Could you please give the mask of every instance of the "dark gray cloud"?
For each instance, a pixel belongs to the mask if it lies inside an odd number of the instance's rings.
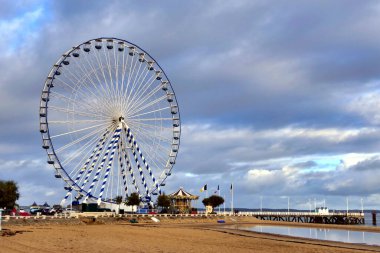
[[[0,45],[3,49],[0,58],[0,162],[0,178],[15,179],[22,188],[22,203],[48,200],[58,202],[63,194],[62,183],[54,180],[52,171],[45,164],[46,155],[40,148],[40,137],[38,131],[38,108],[41,89],[48,72],[60,55],[71,47],[84,41],[101,36],[119,37],[137,44],[156,58],[171,79],[178,98],[184,127],[179,157],[172,176],[168,181],[166,192],[173,191],[181,185],[195,192],[206,182],[215,187],[220,184],[228,198],[228,185],[234,180],[237,194],[241,195],[237,203],[243,206],[254,196],[265,195],[268,206],[280,201],[272,196],[274,192],[298,197],[293,202],[308,209],[308,198],[330,198],[329,202],[345,204],[345,195],[365,195],[371,204],[379,200],[379,189],[371,176],[379,173],[377,154],[380,147],[378,125],[380,117],[378,110],[380,35],[376,29],[380,23],[378,1],[364,1],[359,6],[353,1],[249,1],[206,1],[166,2],[146,1],[142,4],[134,1],[1,1],[0,20]],[[353,160],[347,155],[357,153],[359,157]],[[350,165],[340,165],[339,160]]]

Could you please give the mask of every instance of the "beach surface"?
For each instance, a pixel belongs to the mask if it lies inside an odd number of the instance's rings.
[[[139,223],[133,224],[127,219],[110,218],[106,219],[75,219],[65,220],[23,221],[4,223],[5,234],[14,234],[9,236],[0,236],[0,252],[26,252],[30,253],[39,252],[115,252],[119,251],[128,252],[254,252],[282,252],[286,253],[311,252],[380,252],[380,247],[305,239],[284,236],[264,234],[227,228],[224,225],[263,224],[290,225],[352,229],[364,231],[380,231],[379,228],[356,226],[335,226],[312,224],[305,224],[282,222],[263,222],[251,217],[243,217],[225,218],[226,224],[217,224],[217,218],[177,218],[173,219],[165,218],[160,218],[161,222],[155,223],[149,217],[138,219]]]

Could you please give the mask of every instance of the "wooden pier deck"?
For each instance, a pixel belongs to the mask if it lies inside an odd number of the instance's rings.
[[[334,224],[365,224],[364,213],[356,213],[336,212],[332,212],[327,214],[323,214],[312,212],[252,212],[249,214],[261,220],[282,221],[308,223]]]

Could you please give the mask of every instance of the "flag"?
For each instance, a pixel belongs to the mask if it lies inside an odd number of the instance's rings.
[[[215,194],[219,192],[219,184],[216,191],[214,191],[214,195]]]
[[[231,193],[233,189],[233,184],[231,184],[230,189]]]
[[[206,191],[207,189],[207,184],[206,184],[201,188],[200,192]]]

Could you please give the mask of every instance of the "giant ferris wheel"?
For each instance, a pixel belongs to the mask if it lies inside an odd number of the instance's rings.
[[[112,203],[118,195],[124,200],[133,192],[137,192],[142,200],[149,201],[153,195],[160,194],[166,179],[171,173],[178,152],[180,141],[180,117],[178,105],[172,85],[160,65],[146,52],[136,45],[124,40],[113,38],[99,38],[90,40],[72,48],[62,55],[54,65],[46,79],[42,92],[40,104],[40,130],[42,137],[42,147],[47,151],[48,163],[55,168],[55,177],[64,180],[67,193],[64,200],[73,195],[84,202],[91,201]]]

